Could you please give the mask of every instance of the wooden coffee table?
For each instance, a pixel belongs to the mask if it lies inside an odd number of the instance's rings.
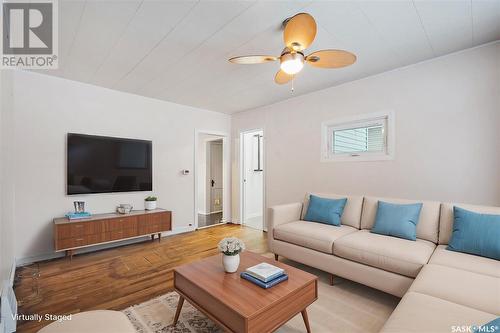
[[[251,252],[241,253],[239,270],[235,273],[225,273],[222,264],[221,254],[178,267],[174,269],[174,287],[180,296],[173,324],[177,323],[184,300],[186,300],[225,330],[229,332],[273,332],[296,315],[301,311],[307,332],[311,332],[307,315],[306,308],[317,299],[317,277],[309,273]],[[268,289],[263,289],[246,280],[240,278],[240,271],[262,262],[268,262],[286,270],[290,279]]]

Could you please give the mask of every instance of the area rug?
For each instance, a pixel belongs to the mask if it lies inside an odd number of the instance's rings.
[[[390,315],[398,303],[399,299],[395,297],[351,281],[338,278],[334,286],[330,286],[328,282],[328,274],[288,260],[283,260],[283,262],[312,273],[319,277],[318,291],[319,299],[307,308],[312,331],[316,333],[327,332],[378,332]],[[175,327],[171,325],[174,317],[179,295],[173,291],[159,297],[123,310],[136,329],[137,333],[207,333],[224,332],[220,328],[186,301],[184,303],[178,323]],[[301,315],[298,314],[276,332],[291,333],[306,332]]]

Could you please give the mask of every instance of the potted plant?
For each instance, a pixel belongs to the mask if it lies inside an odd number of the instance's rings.
[[[147,196],[149,197],[145,198],[145,209],[148,210],[152,210],[156,209],[157,205],[157,197],[153,196]]]
[[[218,249],[222,254],[222,260],[225,271],[229,273],[233,273],[237,271],[240,262],[240,258],[239,253],[245,251],[245,246],[244,242],[237,238],[229,237],[230,238],[225,238],[220,241],[218,245]]]

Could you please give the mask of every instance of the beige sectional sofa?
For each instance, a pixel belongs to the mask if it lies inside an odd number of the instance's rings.
[[[398,306],[384,326],[381,332],[452,332],[455,327],[458,331],[466,326],[484,324],[500,316],[500,261],[492,259],[445,250],[452,234],[454,204],[428,201],[314,193],[318,196],[330,198],[348,198],[342,215],[340,227],[318,223],[303,221],[308,205],[309,193],[303,202],[276,206],[269,209],[268,237],[270,250],[274,253],[322,270],[375,288],[402,298]],[[379,200],[392,203],[423,203],[417,227],[417,240],[413,241],[371,233]],[[460,207],[482,213],[500,214],[500,207],[492,207],[455,204]]]

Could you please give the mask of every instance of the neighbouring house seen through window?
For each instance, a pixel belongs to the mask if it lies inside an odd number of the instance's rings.
[[[359,116],[355,118],[334,120],[323,123],[323,137],[322,160],[358,160],[362,161],[371,160],[380,160],[391,159],[393,156],[393,128],[392,114],[387,113],[363,116]]]

